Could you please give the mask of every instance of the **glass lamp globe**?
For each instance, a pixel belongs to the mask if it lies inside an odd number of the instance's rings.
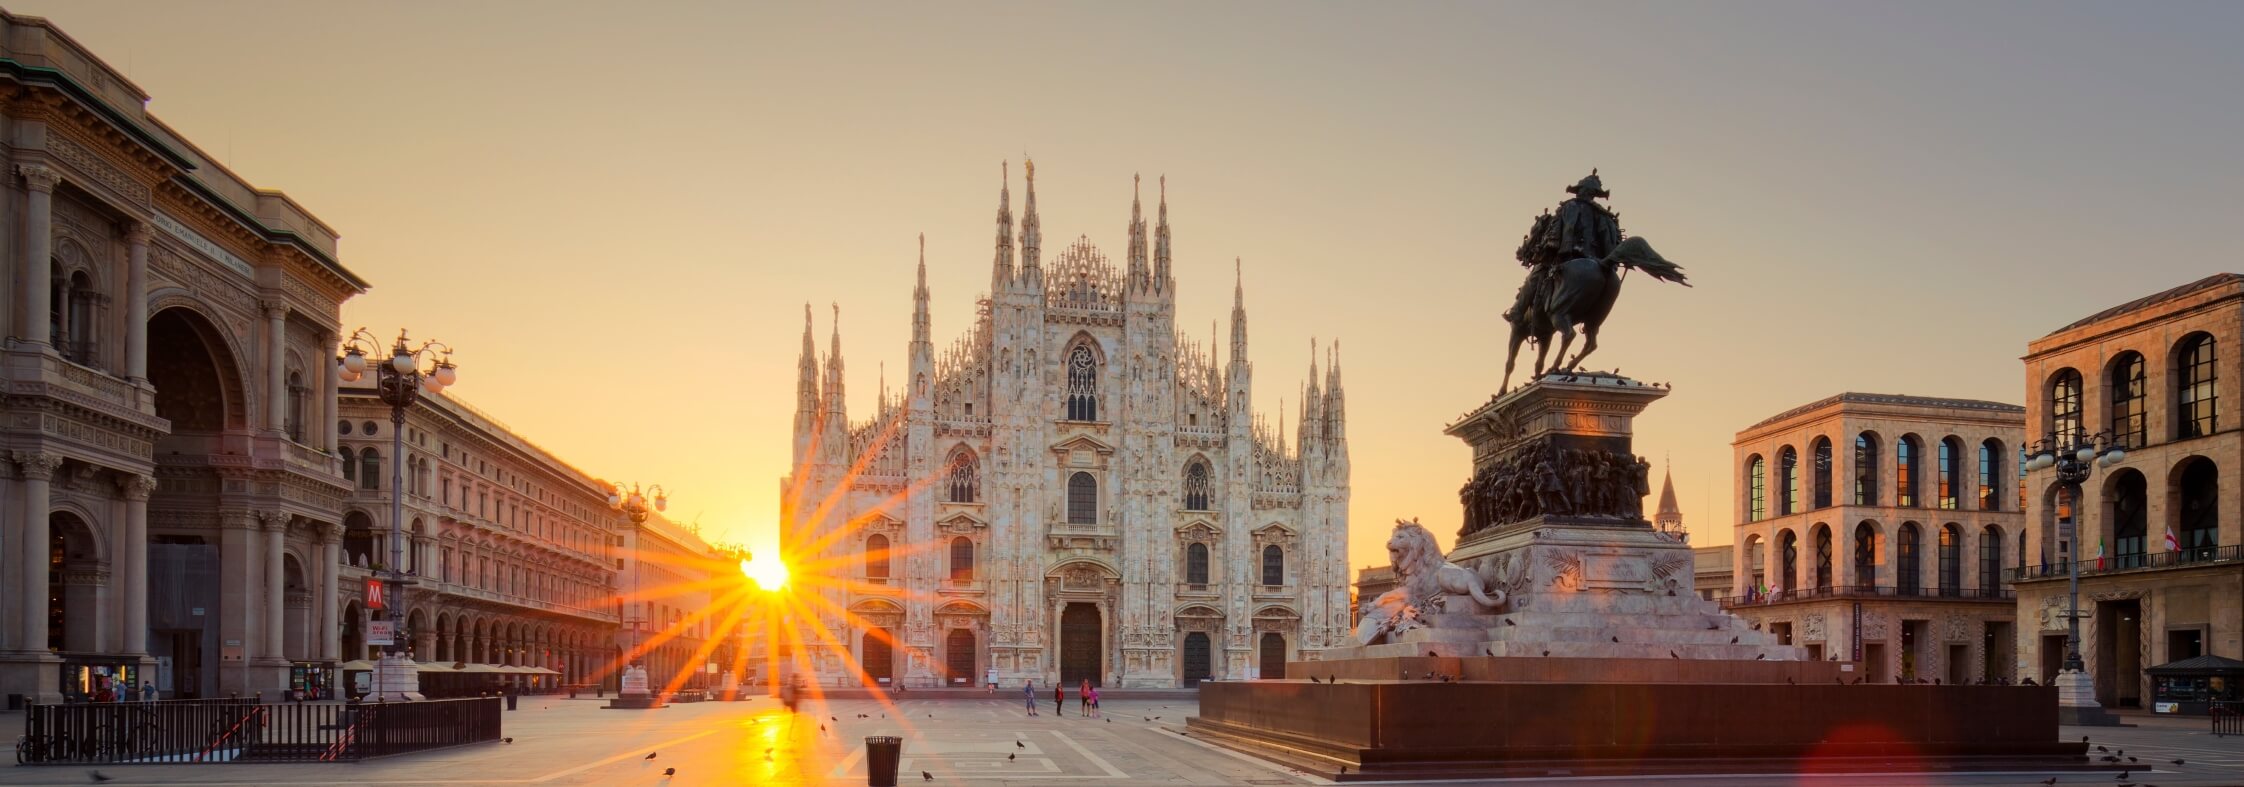
[[[349,368],[347,365],[338,368],[338,379],[342,382],[349,383],[358,381],[362,378],[362,374]]]
[[[445,387],[440,381],[433,377],[424,377],[421,383],[421,387],[427,394],[441,394]]]
[[[655,499],[655,506],[657,511],[666,511],[667,505],[667,500],[666,496],[657,496]]]
[[[364,372],[367,366],[364,354],[354,348],[346,353],[342,361],[343,368],[355,375]]]
[[[2123,461],[2126,455],[2124,449],[2118,447],[2114,447],[2104,455],[2104,461],[2108,467],[2110,465],[2115,465]]]
[[[607,501],[608,505],[612,508],[620,508],[622,504],[623,500],[619,493],[612,492]]]
[[[457,376],[456,367],[448,362],[440,362],[437,367],[434,374],[435,379],[445,386],[455,385]]]
[[[400,374],[411,374],[414,370],[414,356],[401,352],[393,356],[390,362],[393,370]]]
[[[2096,458],[2096,452],[2092,447],[2086,446],[2081,446],[2075,453],[2075,458],[2082,463],[2086,463],[2092,461]]]

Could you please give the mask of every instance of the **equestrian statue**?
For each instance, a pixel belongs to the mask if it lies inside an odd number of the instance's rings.
[[[1537,217],[1515,256],[1530,272],[1518,291],[1514,306],[1502,315],[1512,325],[1501,395],[1506,391],[1522,341],[1533,339],[1537,349],[1533,375],[1536,379],[1551,372],[1576,370],[1584,358],[1596,349],[1598,332],[1618,297],[1625,268],[1641,271],[1659,280],[1690,286],[1681,267],[1662,258],[1642,237],[1623,237],[1617,214],[1595,200],[1611,196],[1594,172],[1566,190],[1574,197]],[[1557,358],[1546,368],[1550,338],[1554,332],[1563,334]],[[1584,337],[1584,347],[1570,359],[1565,356],[1574,339],[1578,324]]]

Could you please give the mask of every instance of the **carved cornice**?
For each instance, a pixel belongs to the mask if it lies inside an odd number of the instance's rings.
[[[64,462],[64,458],[59,455],[37,451],[15,451],[12,459],[17,463],[21,476],[27,480],[47,481],[52,479]]]
[[[128,473],[117,476],[116,481],[119,490],[126,500],[144,502],[150,498],[151,494],[157,487],[157,482],[152,476],[135,473]]]

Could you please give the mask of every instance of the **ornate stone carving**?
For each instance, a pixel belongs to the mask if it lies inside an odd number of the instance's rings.
[[[1883,640],[1889,636],[1889,625],[1887,616],[1880,614],[1865,614],[1863,621],[1862,639],[1867,640]]]
[[[16,173],[24,178],[28,189],[32,191],[50,193],[63,179],[61,173],[50,167],[40,164],[21,164],[16,167]]]
[[[64,463],[63,457],[45,452],[29,451],[16,451],[12,457],[18,465],[21,476],[28,480],[51,480]]]
[[[1823,613],[1812,613],[1805,617],[1802,627],[1802,639],[1806,641],[1824,641],[1828,639],[1826,617]]]
[[[1423,624],[1425,613],[1446,611],[1449,597],[1462,594],[1471,598],[1459,612],[1493,612],[1502,608],[1508,596],[1502,588],[1484,588],[1484,580],[1473,571],[1446,561],[1432,534],[1416,522],[1398,520],[1386,547],[1397,579],[1396,587],[1364,603],[1356,635],[1360,644],[1369,645]]]
[[[1545,558],[1546,568],[1552,573],[1548,584],[1554,589],[1568,591],[1579,591],[1583,589],[1584,559],[1579,553],[1569,550],[1551,552]]]
[[[65,136],[50,132],[46,139],[46,150],[57,159],[90,176],[95,180],[135,204],[145,206],[150,204],[150,189],[128,174],[103,160],[99,156]]]
[[[147,501],[157,486],[157,482],[152,476],[132,473],[118,475],[115,480],[120,494],[129,501]]]

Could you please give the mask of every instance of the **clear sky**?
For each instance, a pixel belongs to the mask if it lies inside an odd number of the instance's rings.
[[[1625,226],[1689,269],[1694,290],[1630,278],[1594,364],[1676,388],[1638,422],[1637,450],[1672,468],[1695,543],[1730,541],[1731,436],[1764,416],[1844,389],[2021,401],[2024,342],[2098,308],[2212,273],[2243,268],[2224,233],[2244,212],[2244,4],[1906,3],[935,4],[142,2],[8,1],[9,11],[47,16],[153,94],[152,111],[259,186],[286,191],[343,234],[342,259],[375,287],[345,307],[346,326],[439,338],[459,348],[460,395],[591,473],[667,484],[675,517],[763,548],[775,544],[778,479],[786,470],[802,303],[840,303],[852,414],[870,412],[881,365],[904,366],[916,235],[926,233],[938,347],[964,329],[988,280],[999,162],[1034,155],[1048,250],[1087,234],[1116,260],[1125,249],[1131,174],[1168,175],[1183,327],[1228,316],[1232,258],[1244,260],[1258,409],[1293,420],[1313,338],[1343,340],[1354,470],[1352,562],[1377,562],[1392,518],[1422,516],[1448,542],[1469,457],[1440,427],[1496,390],[1502,362],[1502,311],[1521,276],[1510,256],[1531,218],[1598,166]]]

